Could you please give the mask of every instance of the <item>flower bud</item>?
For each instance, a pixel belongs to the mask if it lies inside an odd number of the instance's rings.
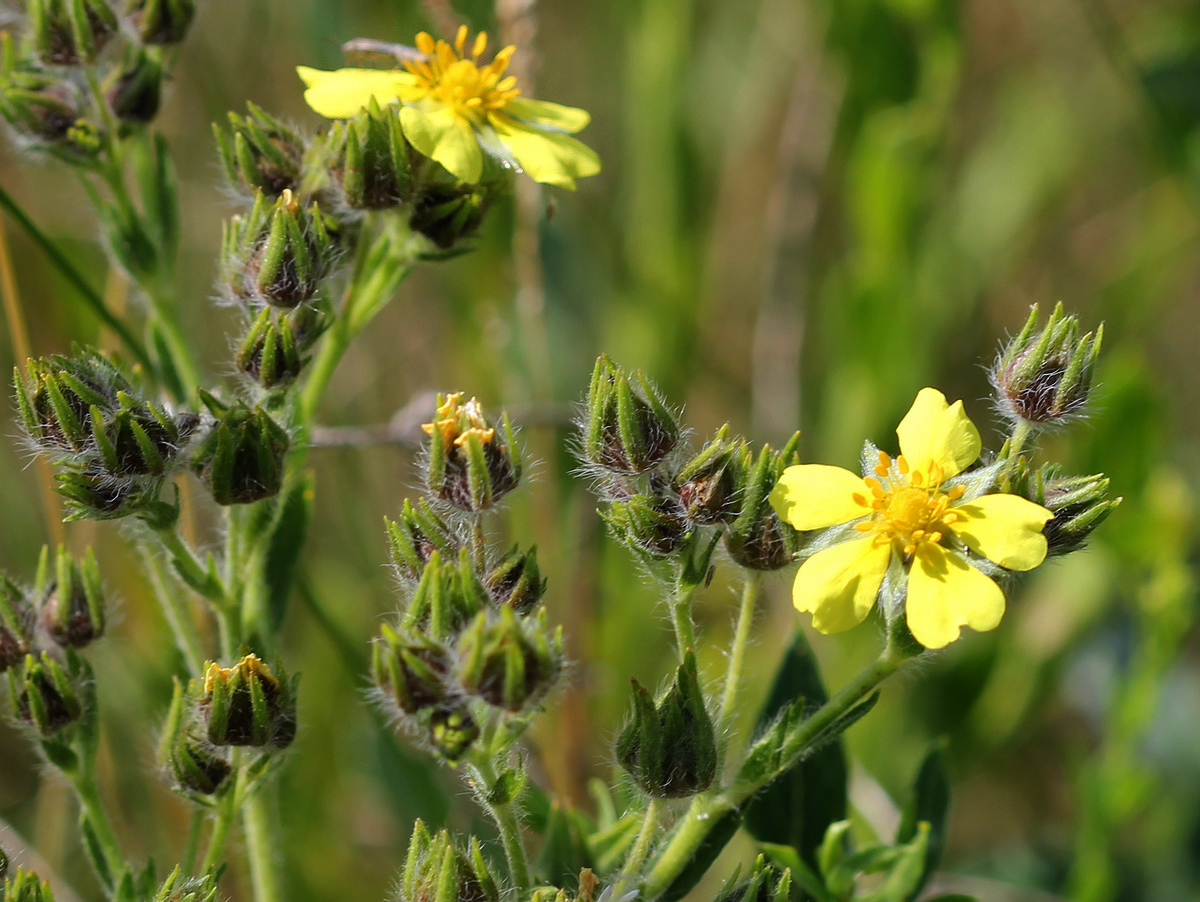
[[[228,113],[229,132],[214,124],[213,129],[222,163],[230,184],[253,196],[260,192],[269,197],[277,197],[287,189],[298,192],[300,185],[306,142],[298,133],[254,104],[248,103],[249,115],[242,117],[232,112]]]
[[[507,606],[519,614],[525,614],[537,606],[545,592],[547,581],[541,578],[536,557],[536,546],[523,554],[515,547],[489,571],[485,581],[495,604]]]
[[[218,746],[244,746],[285,748],[294,740],[296,729],[295,704],[292,687],[282,673],[276,678],[269,667],[251,653],[229,669],[210,662],[205,673],[203,692],[200,705],[207,727],[207,740]]]
[[[1123,500],[1119,497],[1114,498],[1109,495],[1109,479],[1101,474],[1070,477],[1060,476],[1053,464],[1034,471],[1023,457],[1014,469],[1011,479],[1012,491],[1050,510],[1054,516],[1044,527],[1043,534],[1046,538],[1049,556],[1068,554],[1082,548],[1091,534]]]
[[[652,796],[664,798],[684,797],[705,791],[715,779],[718,761],[714,728],[706,708],[698,679],[694,654],[689,650],[677,672],[676,680],[656,706],[648,691],[633,680],[633,713],[618,739],[616,749],[618,760],[642,789]]]
[[[55,558],[52,583],[48,572],[49,548],[43,549],[37,593],[43,596],[39,613],[42,626],[54,642],[63,647],[79,648],[85,646],[101,636],[105,626],[105,600],[98,567],[93,551],[89,548],[82,561],[78,562],[60,545]]]
[[[447,830],[432,835],[423,822],[417,819],[407,852],[399,887],[398,902],[498,902],[500,895],[477,840],[471,837],[469,855],[456,848]]]
[[[790,869],[779,870],[768,863],[763,855],[759,855],[749,876],[743,880],[738,880],[739,876],[736,872],[713,902],[790,902],[792,895],[792,881]]]
[[[22,424],[28,437],[40,450],[50,453],[78,453],[89,449],[93,439],[92,413],[95,408],[103,414],[114,413],[121,408],[120,393],[132,396],[133,387],[117,367],[93,349],[83,348],[73,358],[57,355],[27,361],[24,377],[18,368],[14,368],[14,386]]]
[[[439,552],[432,552],[404,613],[402,627],[406,630],[418,632],[440,641],[450,642],[481,611],[489,605],[491,598],[486,588],[475,573],[466,548],[460,550],[458,558],[443,560]]]
[[[139,48],[128,54],[123,66],[112,73],[107,86],[106,99],[115,117],[124,122],[142,124],[152,121],[160,107],[163,76],[162,65],[158,56]]]
[[[790,564],[800,546],[800,536],[791,526],[781,520],[770,503],[770,494],[785,468],[798,463],[797,447],[800,435],[796,433],[780,453],[764,445],[756,460],[747,446],[742,447],[739,468],[739,482],[735,491],[738,502],[737,515],[729,525],[725,538],[726,549],[735,562],[750,569],[763,571],[779,569]]]
[[[71,66],[92,61],[117,31],[118,25],[116,15],[104,0],[27,0],[26,6],[29,22],[29,29],[34,51],[42,62],[53,65]]]
[[[174,511],[170,519],[178,515],[174,506],[157,501],[158,480],[118,480],[94,466],[68,466],[54,475],[55,491],[67,500],[67,521],[117,519],[136,514],[143,515],[155,509]]]
[[[33,635],[34,613],[25,592],[4,574],[0,572],[0,673],[4,673],[21,662],[29,650]]]
[[[68,134],[82,115],[77,91],[69,82],[46,73],[36,71],[14,70],[0,77],[0,113],[18,134],[35,143],[70,151]]]
[[[234,217],[225,224],[222,241],[221,282],[232,299],[245,303],[291,308],[315,298],[322,282],[332,269],[338,253],[332,224],[314,202],[306,209],[291,191],[285,188],[278,198],[272,200],[260,192],[249,214]]]
[[[464,706],[448,706],[435,709],[430,713],[427,735],[428,740],[434,752],[452,766],[456,765],[480,735],[480,728]]]
[[[5,892],[0,894],[5,902],[55,902],[49,883],[40,879],[36,873],[18,868],[14,876],[3,881],[0,886]]]
[[[372,646],[372,679],[388,701],[392,703],[401,714],[414,715],[425,709],[444,705],[449,697],[446,680],[451,667],[450,652],[444,645],[428,636],[408,631],[398,632],[385,624],[381,628],[381,634]]]
[[[673,480],[673,486],[678,495],[687,519],[699,525],[712,525],[732,520],[738,512],[737,495],[742,442],[729,438],[729,428],[727,423],[700,452],[680,470]]]
[[[438,514],[433,511],[425,500],[419,499],[415,505],[406,498],[400,518],[394,522],[385,517],[385,525],[391,550],[392,560],[400,576],[409,581],[420,581],[434,552],[439,553],[443,559],[457,559],[461,545],[453,531]]]
[[[456,253],[455,248],[460,242],[474,237],[496,193],[494,186],[435,183],[422,186],[409,219],[409,227],[415,232],[422,234],[443,252]],[[444,258],[446,253],[429,255],[434,258]]]
[[[613,537],[633,551],[653,559],[661,559],[671,556],[692,533],[692,527],[685,518],[682,509],[676,500],[668,497],[658,498],[648,495],[637,495],[625,501],[614,501],[601,515],[606,522]]]
[[[601,355],[595,366],[588,394],[583,448],[586,459],[597,466],[624,473],[638,474],[656,468],[677,445],[681,429],[676,416],[665,404],[654,387],[640,370],[630,374],[615,366],[606,355]]]
[[[161,477],[166,474],[179,452],[199,422],[199,417],[191,413],[182,413],[172,417],[162,408],[120,391],[117,396],[118,408],[107,415],[97,407],[90,408],[90,423],[98,465],[105,473],[118,479],[145,476]]]
[[[307,362],[306,353],[328,326],[328,318],[319,311],[309,306],[301,306],[289,311],[278,311],[270,307],[264,307],[252,324],[237,353],[236,364],[240,371],[268,391],[288,385],[296,379]]]
[[[562,632],[560,627],[552,632],[547,625],[545,609],[540,610],[536,617],[518,618],[511,607],[501,607],[497,613],[481,611],[459,637],[457,642],[458,662],[456,677],[465,694],[481,698],[489,704],[510,711],[521,711],[534,706],[556,683],[561,674],[563,663]]]
[[[199,442],[192,458],[194,470],[207,487],[216,503],[223,505],[252,503],[277,494],[281,487],[283,472],[283,458],[290,444],[287,433],[260,407],[249,408],[242,402],[227,407],[203,390],[200,395],[217,420]]]
[[[15,696],[15,709],[20,719],[32,725],[42,737],[48,738],[79,719],[85,711],[74,675],[66,670],[46,651],[36,655],[30,654],[26,656],[20,680],[11,678],[10,687]]]
[[[1094,368],[1101,346],[1103,327],[1081,337],[1079,321],[1074,315],[1066,315],[1059,302],[1042,329],[1038,329],[1038,308],[1035,304],[1022,330],[1003,350],[990,372],[1000,411],[1012,420],[1043,426],[1065,422],[1078,415],[1090,397]]]
[[[353,210],[384,209],[409,204],[414,196],[412,160],[413,152],[404,137],[399,118],[399,105],[391,104],[381,108],[373,98],[367,109],[348,120],[333,123],[326,137],[325,152],[330,161],[329,168],[336,183],[340,186],[344,203]]]
[[[494,506],[504,494],[515,488],[521,475],[522,463],[517,454],[514,436],[508,417],[504,414],[498,428],[485,417],[482,407],[474,397],[463,404],[461,392],[438,397],[438,405],[433,421],[421,426],[430,437],[426,475],[427,484],[432,494],[462,510],[474,513]]]
[[[188,702],[188,694],[181,680],[175,678],[173,697],[159,747],[160,762],[172,779],[176,789],[183,794],[198,800],[216,794],[232,772],[232,765],[199,733]]]
[[[181,879],[181,868],[177,865],[155,894],[153,902],[216,902],[218,895],[217,878],[211,873],[199,878]]]
[[[195,14],[195,0],[128,0],[127,11],[142,43],[150,45],[166,45],[180,43],[187,33]]]

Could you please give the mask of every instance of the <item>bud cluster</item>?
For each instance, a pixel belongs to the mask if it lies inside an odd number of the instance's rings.
[[[782,470],[796,460],[797,434],[780,453],[765,445],[756,455],[747,441],[732,435],[726,425],[691,459],[681,456],[682,428],[677,417],[641,371],[628,374],[602,355],[596,363],[581,423],[580,454],[608,506],[601,513],[616,538],[648,562],[675,558],[686,560],[697,547],[708,548],[704,527],[715,527],[724,535],[727,552],[740,566],[758,570],[774,570],[790,564],[799,546],[799,535],[778,517],[768,502],[769,493]]]
[[[500,891],[484,857],[479,843],[473,836],[470,840],[468,851],[464,852],[457,847],[446,830],[433,834],[419,818],[415,824],[408,848],[397,895],[398,902],[499,902]]]
[[[736,871],[713,902],[789,902],[793,897],[793,884],[790,868],[781,870],[767,863],[765,856],[759,855],[747,877],[740,880],[740,874]]]
[[[44,881],[34,872],[18,868],[15,874],[7,875],[2,872],[7,869],[7,858],[0,851],[0,858],[6,867],[0,870],[0,898],[8,902],[54,902],[53,893],[48,882]]]
[[[542,601],[546,586],[538,566],[535,549],[493,553],[486,546],[483,518],[518,482],[522,467],[507,415],[495,425],[475,398],[464,402],[460,393],[439,397],[435,417],[424,428],[429,437],[424,466],[428,497],[406,502],[398,519],[385,521],[393,560],[406,599],[394,625],[384,625],[373,647],[372,674],[380,698],[400,721],[423,737],[439,756],[454,764],[466,754],[490,719],[530,716],[561,677],[564,661],[561,629],[550,628]]]

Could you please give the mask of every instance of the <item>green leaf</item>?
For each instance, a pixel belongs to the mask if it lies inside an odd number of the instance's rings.
[[[908,896],[908,900],[915,900],[939,863],[945,841],[946,831],[946,820],[950,799],[947,752],[945,740],[940,740],[932,745],[919,769],[910,798],[903,811],[902,820],[897,833],[897,844],[910,842],[916,837],[919,823],[929,823],[929,835],[923,874],[915,890]]]
[[[753,800],[746,810],[746,828],[760,842],[794,847],[810,867],[816,866],[816,852],[830,824],[846,817],[848,764],[842,742],[836,738],[776,779]],[[760,730],[770,723],[797,698],[804,698],[807,704],[816,707],[827,701],[827,694],[814,656],[802,632],[797,631],[781,665],[758,721]]]
[[[742,822],[741,812],[732,810],[722,815],[697,849],[692,858],[675,879],[659,898],[660,902],[673,902],[684,897],[697,884],[714,861],[733,837]]]

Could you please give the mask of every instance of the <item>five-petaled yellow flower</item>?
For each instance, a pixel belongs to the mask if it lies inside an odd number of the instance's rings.
[[[1042,531],[1052,512],[1019,496],[999,493],[964,500],[965,485],[945,485],[979,458],[981,437],[959,401],[950,406],[941,392],[925,387],[896,430],[902,454],[894,459],[881,451],[873,475],[862,477],[842,468],[822,465],[798,465],[785,470],[770,499],[778,514],[798,530],[816,530],[853,522],[858,535],[815,553],[802,564],[795,578],[793,597],[798,610],[812,613],[814,627],[825,634],[846,630],[862,622],[874,605],[887,569],[896,561],[907,571],[906,618],[911,634],[926,648],[942,648],[958,638],[963,625],[982,631],[997,627],[1005,610],[1005,597],[999,585],[969,562],[968,551],[1007,569],[1025,571],[1040,565],[1047,553],[1047,543]]]
[[[478,34],[467,53],[468,28],[461,26],[452,45],[422,32],[415,39],[420,58],[404,62],[404,68],[391,70],[348,68],[329,72],[300,66],[296,70],[306,86],[305,100],[314,111],[328,118],[348,118],[358,113],[373,99],[382,105],[401,103],[400,122],[406,138],[419,153],[436,161],[457,178],[467,183],[479,182],[483,169],[483,149],[507,163],[521,168],[536,181],[574,190],[576,179],[600,172],[599,158],[589,147],[569,136],[587,126],[591,116],[584,110],[521,97],[514,75],[504,75],[515,47],[504,47],[487,63],[480,62],[488,44],[486,33]]]

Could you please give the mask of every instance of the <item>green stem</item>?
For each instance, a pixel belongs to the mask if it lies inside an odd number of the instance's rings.
[[[745,657],[751,634],[757,599],[761,585],[762,575],[760,571],[748,571],[742,594],[738,617],[730,650],[729,660],[718,720],[719,735],[729,735],[735,715],[735,706],[738,693],[741,687]]]
[[[267,799],[271,789],[270,785],[258,787],[242,805],[242,816],[254,902],[282,902],[283,896],[280,884],[275,851],[279,847],[274,836]]]
[[[674,592],[670,602],[671,616],[680,658],[682,660],[689,649],[696,649],[696,637],[691,611],[691,604],[697,585],[685,584],[682,578],[677,578]]]
[[[498,825],[501,840],[508,863],[515,890],[520,894],[531,886],[531,878],[519,822],[513,804],[507,804],[491,806]]]
[[[235,784],[229,792],[221,798],[220,803],[214,815],[212,829],[204,858],[201,865],[200,873],[203,874],[216,869],[223,861],[231,827],[239,811],[238,805],[241,793],[241,772],[238,770]]]
[[[158,549],[149,547],[146,541],[136,541],[135,546],[138,550],[153,590],[176,644],[187,665],[190,675],[197,676],[201,674],[206,657],[197,634],[194,618],[186,599],[188,594],[167,572]]]
[[[1032,432],[1032,427],[1028,421],[1021,419],[1016,422],[1013,432],[1006,443],[1007,455],[1004,465],[997,479],[997,483],[1002,491],[1007,491],[1010,486],[1009,480],[1020,454]]]
[[[218,601],[225,597],[225,590],[221,580],[200,561],[189,544],[185,542],[174,528],[155,531],[155,535],[170,555],[175,566],[188,586],[207,600]]]
[[[199,849],[205,813],[202,808],[194,807],[189,822],[189,826],[184,848],[181,858],[182,871],[186,874],[194,874],[196,861],[199,854]]]
[[[101,294],[91,286],[65,254],[40,230],[9,193],[0,186],[0,205],[9,216],[46,255],[54,267],[76,290],[87,307],[121,342],[136,362],[153,371],[154,367],[146,348],[127,325],[108,308]]]
[[[911,656],[890,642],[877,659],[838,691],[834,696],[802,723],[788,740],[779,768],[754,781],[735,782],[723,792],[710,792],[697,797],[665,846],[657,856],[644,885],[642,898],[652,900],[662,895],[690,863],[706,837],[723,815],[738,808],[744,801],[799,760],[809,745],[838,720],[865,699],[878,685],[895,672]]]
[[[643,813],[643,821],[637,837],[627,856],[619,878],[612,894],[613,898],[619,898],[624,884],[633,882],[640,873],[647,856],[659,831],[659,823],[664,804],[663,799],[652,797]]]
[[[103,858],[92,862],[100,881],[111,891],[126,865],[125,858],[121,851],[114,831],[100,796],[94,774],[89,766],[85,771],[68,775],[81,807],[81,817],[86,818]],[[90,842],[83,845],[90,855],[93,850]]]

